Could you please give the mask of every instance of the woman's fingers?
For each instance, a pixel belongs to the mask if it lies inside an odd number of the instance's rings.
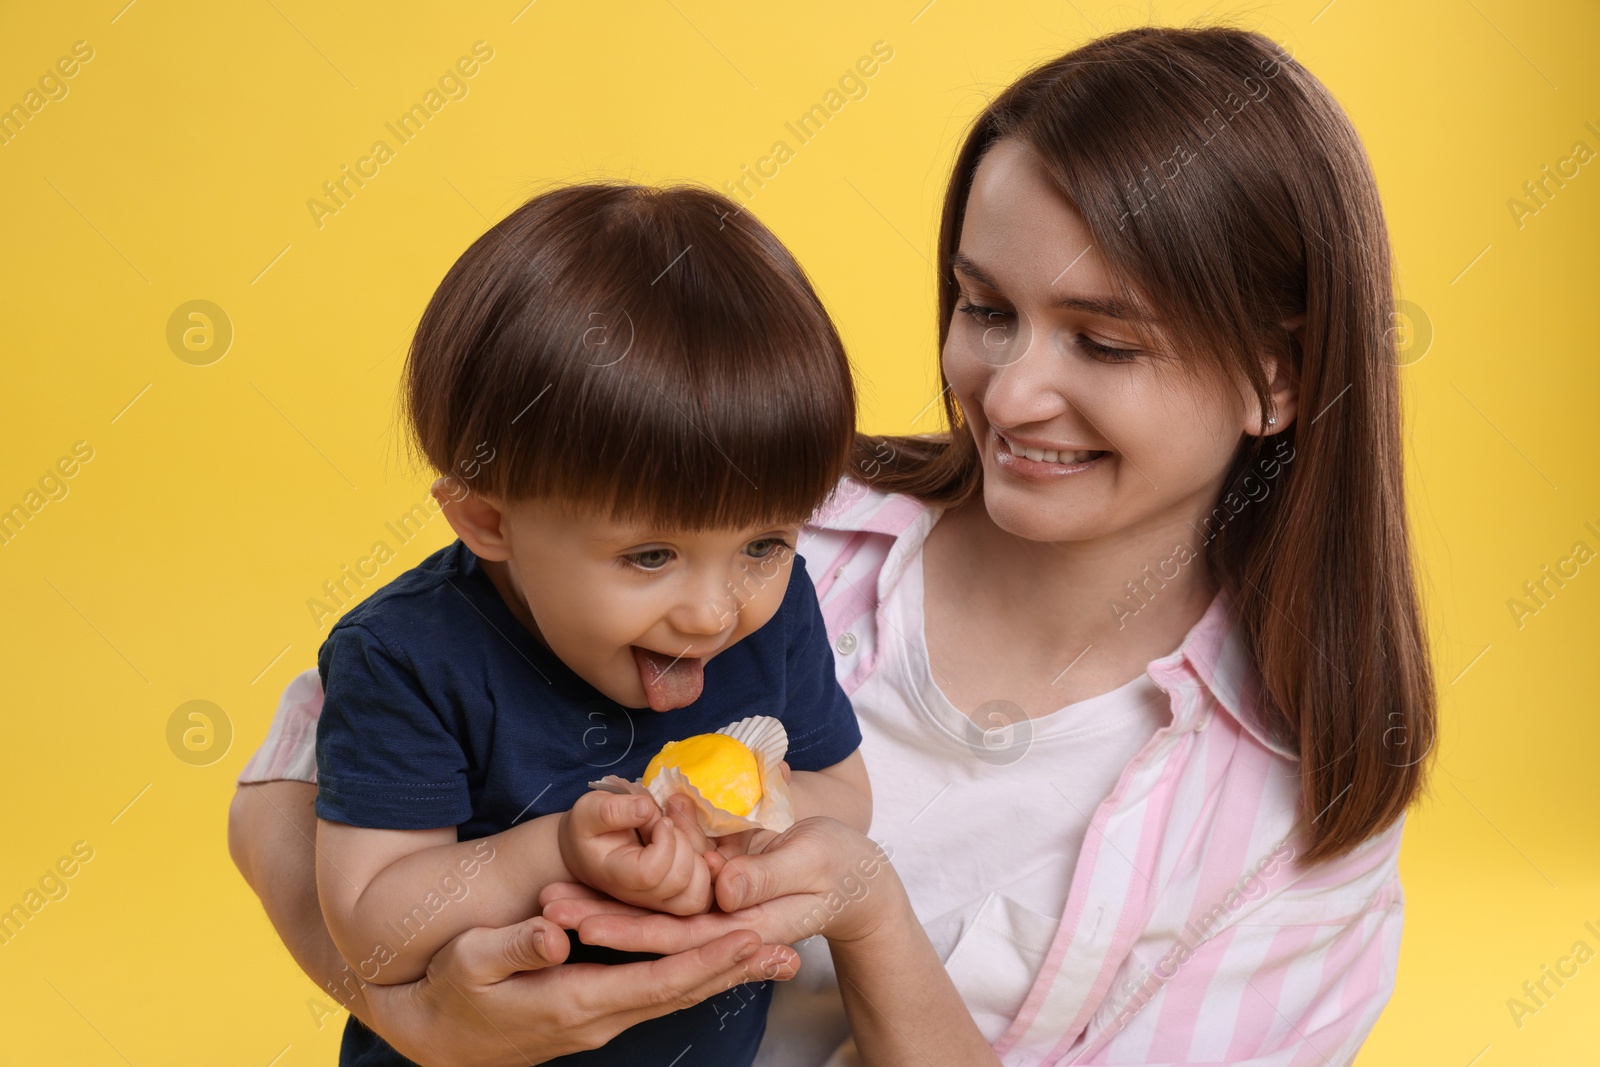
[[[696,1004],[741,983],[774,979],[785,980],[798,971],[798,956],[786,946],[763,946],[758,937],[747,931],[735,931],[693,950],[645,962],[606,967],[602,981],[596,981],[594,1009],[613,1015],[612,1022],[622,1022],[622,1028]]]
[[[657,913],[652,910],[625,903],[586,887],[567,883],[554,883],[540,894],[543,916],[565,929],[574,929],[581,920],[592,915],[605,914],[640,917]]]
[[[632,1025],[700,1002],[742,982],[792,977],[799,963],[790,949],[763,944],[749,931],[733,931],[673,957],[614,966],[584,963],[550,966],[550,953],[539,947],[560,945],[559,956],[566,957],[566,935],[537,918],[510,928],[467,930],[435,954],[427,978],[412,987],[370,987],[369,1007],[403,1050],[418,1061],[505,1065],[537,1062],[601,1046]]]
[[[729,857],[719,875],[715,886],[718,905],[725,911],[732,912],[782,896],[814,891],[821,881],[825,881],[829,872],[828,858],[807,847],[802,839],[791,838],[770,844],[766,852]]]
[[[554,901],[564,899],[579,899],[597,901],[609,901],[616,903],[611,897],[586,885],[573,882],[554,882],[548,884],[540,893],[538,899],[541,908]]]
[[[705,945],[731,932],[742,930],[753,932],[768,944],[790,944],[806,937],[805,915],[815,903],[814,898],[795,897],[783,903],[789,907],[771,904],[748,909],[736,916],[719,911],[683,916],[654,913],[643,915],[626,915],[611,911],[595,910],[579,918],[574,928],[584,943],[604,946],[624,951],[672,954]]]
[[[762,829],[749,832],[750,836],[746,844],[745,852],[749,854],[758,854],[763,852],[782,834],[771,830]]]
[[[749,854],[730,857],[716,880],[717,903],[723,910],[732,912],[781,897],[799,894],[848,893],[847,880],[859,875],[871,878],[887,859],[881,847],[865,836],[832,819],[813,817],[801,821],[775,837],[764,831],[752,836]]]
[[[715,912],[691,916],[676,916],[654,913],[638,916],[623,915],[612,912],[597,911],[580,918],[572,927],[586,944],[600,945],[622,951],[673,954],[704,946],[727,934],[743,930],[754,934],[748,922],[740,924],[725,914]]]
[[[652,980],[665,989],[678,991],[680,997],[691,1005],[737,984],[769,980],[787,980],[797,973],[800,965],[798,954],[790,946],[763,944],[747,931],[737,931],[700,948],[645,963],[652,971]],[[724,960],[728,963],[723,969],[710,975]],[[702,978],[698,985],[689,985],[697,976]]]
[[[543,903],[543,916],[565,930],[575,930],[582,921],[596,915],[612,915],[637,918],[658,914],[651,910],[630,905],[602,895],[584,896],[569,896],[553,897]]]
[[[743,854],[749,850],[749,844],[754,835],[765,831],[747,830],[719,837],[714,843],[714,847],[725,859],[732,856]]]

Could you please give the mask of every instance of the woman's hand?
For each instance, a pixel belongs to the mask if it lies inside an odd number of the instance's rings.
[[[505,1067],[534,1063],[602,1045],[630,1026],[698,1003],[739,983],[792,977],[799,963],[793,951],[780,945],[763,946],[759,938],[745,930],[732,931],[686,951],[656,960],[618,965],[564,964],[570,945],[562,928],[544,918],[536,917],[511,927],[468,929],[439,951],[418,983],[396,986],[365,986],[367,1022],[403,1054],[420,1063]]]
[[[704,946],[734,931],[752,931],[768,944],[790,944],[823,933],[834,943],[866,939],[888,915],[908,906],[902,888],[880,845],[832,818],[811,818],[768,840],[751,845],[761,850],[726,858],[716,879],[716,896],[721,912],[685,917],[661,915],[603,898],[582,886],[563,884],[549,885],[539,898],[545,917],[566,929],[575,929],[583,941],[629,951],[676,953]]]
[[[970,1015],[922,927],[884,851],[870,839],[835,820],[810,817],[772,840],[760,851],[728,858],[716,881],[716,895],[723,912],[683,917],[649,913],[599,896],[585,887],[559,883],[546,886],[540,900],[545,917],[567,929],[576,929],[583,940],[626,950],[671,953],[711,946],[731,931],[752,930],[768,943],[791,943],[820,933],[827,936],[859,1062],[877,1067],[999,1067],[999,1062]]]
[[[562,927],[538,916],[504,928],[473,928],[441,947],[418,982],[388,987],[361,983],[339,955],[323,922],[314,881],[315,785],[295,780],[240,786],[229,813],[229,846],[233,857],[289,951],[305,973],[410,1059],[429,1066],[445,1063],[479,1067],[535,1063],[604,1044],[628,1026],[692,1005],[745,981],[792,978],[799,965],[793,950],[738,929],[710,936],[681,953],[656,960],[615,965],[557,963],[567,958],[570,944]]]

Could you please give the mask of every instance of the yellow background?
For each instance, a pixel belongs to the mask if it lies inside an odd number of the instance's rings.
[[[781,6],[654,0],[624,5],[548,0],[347,10],[300,0],[215,5],[112,0],[91,5],[30,4],[0,12],[0,105],[19,100],[80,39],[95,55],[0,153],[4,338],[0,509],[16,503],[79,440],[95,455],[0,553],[4,739],[0,744],[0,908],[16,903],[78,840],[95,855],[0,953],[0,1062],[92,1064],[332,1064],[340,1025],[315,1023],[316,989],[298,973],[227,858],[223,832],[233,778],[266,729],[280,688],[315,656],[322,633],[304,604],[425,494],[425,478],[400,459],[394,399],[403,346],[435,283],[473,238],[544,184],[579,176],[735,179],[880,39],[895,57],[750,203],[815,277],[859,368],[868,430],[935,427],[931,254],[938,200],[957,139],[982,102],[1029,65],[1112,28],[1198,18],[1205,4],[926,2]],[[1593,340],[1600,163],[1589,163],[1519,228],[1506,202],[1581,141],[1600,151],[1600,15],[1592,4],[1457,0],[1412,4],[1314,0],[1210,7],[1283,42],[1339,96],[1365,138],[1385,197],[1403,290],[1434,330],[1431,344],[1406,370],[1413,514],[1424,564],[1445,725],[1433,795],[1413,812],[1402,856],[1409,908],[1396,994],[1360,1059],[1362,1065],[1599,1063],[1600,959],[1589,962],[1519,1028],[1506,1001],[1600,925],[1595,648],[1600,631],[1600,564],[1591,563],[1519,628],[1506,602],[1600,527]],[[367,149],[479,39],[495,56],[337,215],[316,226],[305,202]],[[196,298],[223,307],[236,333],[226,357],[205,367],[179,361],[165,340],[169,315]],[[177,759],[166,730],[175,708],[199,698],[222,708],[236,735],[220,760],[199,767]],[[390,578],[446,540],[438,518],[383,573]]]

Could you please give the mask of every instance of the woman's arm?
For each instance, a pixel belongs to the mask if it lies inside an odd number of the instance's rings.
[[[863,1063],[876,1067],[946,1064],[979,1065],[1000,1063],[973,1020],[910,905],[896,876],[889,870],[896,898],[891,905],[877,909],[882,918],[868,934],[851,938],[829,937],[829,944],[855,1045]]]
[[[528,1064],[602,1045],[629,1026],[687,1007],[738,984],[760,978],[786,979],[796,972],[796,954],[784,945],[764,945],[746,929],[733,930],[660,960],[617,965],[552,965],[566,959],[569,943],[559,927],[538,917],[502,929],[469,929],[435,954],[422,981],[398,986],[366,985],[344,965],[325,927],[315,891],[315,784],[274,780],[238,788],[230,810],[229,843],[231,855],[297,963],[313,979],[404,1055],[422,1064],[450,1063],[479,1067]]]
[[[1138,1062],[1156,1067],[1208,1067],[1215,1064],[1262,1067],[1305,1062],[1342,1067],[1353,1062],[1393,992],[1403,924],[1404,897],[1397,869],[1403,819],[1350,853],[1305,871],[1286,888],[1258,898],[1248,882],[1237,888],[1239,901],[1216,900],[1212,915],[1226,915],[1197,946],[1184,942],[1148,954],[1145,969],[1125,964],[1096,1019],[1071,1051],[1075,1063],[1127,1062],[1137,1049]]]
[[[773,899],[804,885],[821,900],[809,909],[806,921],[827,937],[860,1061],[872,1067],[937,1067],[944,1064],[972,1067],[1000,1062],[975,1024],[918,919],[896,871],[875,841],[838,824],[818,820],[803,849],[776,841],[764,853],[731,859],[718,879],[718,901],[728,912]]]
[[[828,936],[860,1059],[872,1067],[970,1067],[1000,1063],[972,1019],[919,922],[897,874],[877,843],[833,819],[807,819],[775,838],[760,853],[729,858],[717,880],[718,901],[725,912],[689,917],[661,916],[599,898],[580,885],[551,886],[541,896],[545,917],[589,941],[633,951],[678,952],[735,929],[754,929],[764,940],[793,942],[818,934]]]
[[[316,817],[313,810],[318,787],[302,781],[272,781],[238,787],[229,810],[228,839],[230,854],[248,885],[259,897],[270,921],[301,970],[370,1026],[364,983],[354,980],[327,931],[316,894],[314,877]]]

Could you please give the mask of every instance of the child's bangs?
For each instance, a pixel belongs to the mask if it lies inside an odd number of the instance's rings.
[[[408,404],[421,448],[439,470],[471,470],[471,490],[511,500],[549,497],[603,508],[619,519],[670,530],[802,522],[824,501],[845,469],[854,430],[854,389],[841,341],[802,271],[770,231],[718,194],[694,187],[575,186],[537,198],[485,235],[452,269],[419,329],[412,355]]]
[[[516,466],[526,477],[506,487],[510,497],[554,497],[603,508],[618,520],[663,529],[739,528],[804,521],[825,499],[842,475],[853,426],[841,416],[837,385],[807,371],[825,353],[809,356],[703,341],[692,352],[638,351],[651,343],[639,337],[628,360],[612,368],[592,368],[554,386],[544,399],[551,402],[526,445],[544,462]]]

